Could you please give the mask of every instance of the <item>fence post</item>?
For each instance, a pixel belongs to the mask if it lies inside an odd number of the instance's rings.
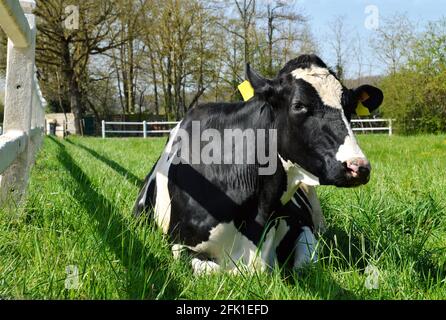
[[[147,122],[145,121],[143,121],[143,137],[146,138],[147,138]]]
[[[19,206],[21,200],[26,188],[29,174],[29,167],[32,160],[32,150],[30,136],[32,114],[33,92],[34,87],[35,43],[36,34],[35,17],[31,12],[35,5],[34,1],[27,0],[20,3],[24,11],[30,30],[30,44],[26,47],[19,47],[15,46],[12,40],[8,38],[7,59],[7,64],[5,94],[4,132],[11,131],[22,131],[26,137],[26,143],[24,150],[4,173],[1,177],[1,187],[0,202],[6,201],[12,205]]]
[[[104,140],[106,136],[105,127],[105,120],[102,120],[102,137]]]
[[[392,136],[393,131],[392,128],[392,119],[389,119],[389,136]]]

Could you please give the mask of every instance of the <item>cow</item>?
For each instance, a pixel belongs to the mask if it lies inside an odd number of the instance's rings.
[[[360,102],[372,112],[383,102],[383,93],[376,87],[364,85],[354,89],[347,89],[332,70],[316,55],[302,55],[287,62],[274,79],[265,79],[247,64],[246,75],[254,90],[254,96],[245,102],[203,104],[188,111],[184,118],[171,132],[163,152],[142,186],[133,209],[136,216],[146,212],[170,239],[174,256],[179,257],[182,251],[191,254],[194,273],[205,274],[221,270],[232,272],[243,270],[269,270],[277,265],[293,268],[299,268],[317,260],[315,235],[324,228],[324,220],[314,187],[318,185],[333,185],[339,187],[354,187],[366,184],[369,180],[371,169],[370,164],[357,142],[350,126],[350,120]],[[236,151],[234,147],[213,149],[213,153],[224,157],[249,150],[256,152],[262,147],[276,165],[273,171],[265,173],[267,164],[258,156],[250,162],[244,157],[241,163],[218,162],[204,163],[187,154],[178,161],[179,153],[191,150],[191,143],[185,136],[210,130],[216,136],[225,134],[228,129],[244,132],[249,129],[273,133],[269,136],[265,135],[264,143],[251,143],[242,136],[242,149]],[[202,149],[209,137],[206,141],[197,143]]]

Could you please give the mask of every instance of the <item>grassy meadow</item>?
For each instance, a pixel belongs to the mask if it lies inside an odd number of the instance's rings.
[[[320,239],[320,261],[307,269],[292,273],[275,269],[272,273],[231,275],[222,273],[210,276],[194,277],[187,257],[177,261],[172,258],[168,242],[157,228],[134,218],[130,213],[140,185],[161,152],[166,138],[111,138],[105,139],[72,137],[66,140],[46,137],[32,172],[27,198],[23,206],[12,212],[0,211],[0,299],[446,299],[446,135],[408,136],[364,135],[359,138],[362,147],[372,164],[372,178],[368,185],[355,189],[337,189],[333,187],[319,187],[318,192],[329,229]],[[77,266],[79,281],[75,284],[67,275],[68,266]],[[65,288],[67,283],[76,285],[70,289]],[[367,284],[371,278],[375,288]]]

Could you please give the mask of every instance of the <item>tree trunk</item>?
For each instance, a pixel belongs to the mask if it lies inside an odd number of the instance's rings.
[[[159,108],[158,89],[157,82],[155,65],[154,60],[153,54],[150,47],[149,46],[150,56],[150,61],[152,74],[152,78],[154,89],[155,110],[155,112],[158,117],[159,113]]]
[[[120,72],[118,66],[116,57],[113,49],[113,56],[114,66],[116,71],[117,79],[117,84],[120,101],[120,103],[122,111],[122,118],[126,117],[125,116],[125,107],[124,105],[122,93],[121,86]]]
[[[172,64],[170,55],[169,55],[167,63],[167,88],[166,97],[165,101],[166,101],[165,111],[167,119],[169,119],[169,117],[172,111],[172,103],[173,99],[172,92]]]
[[[78,86],[78,84],[76,80],[74,75],[72,75],[70,80],[69,91],[70,98],[71,110],[74,115],[75,134],[81,134],[81,121],[83,114],[81,106],[81,95]]]
[[[135,89],[134,82],[135,74],[134,57],[133,36],[132,34],[129,35],[128,46],[128,53],[129,57],[128,66],[128,76],[127,83],[128,99],[127,101],[128,105],[127,110],[128,108],[129,112],[134,112],[135,96]]]
[[[69,92],[70,107],[74,117],[75,134],[81,134],[81,121],[83,114],[81,104],[82,99],[80,90],[79,89],[79,85],[77,81],[75,71],[73,70],[71,58],[69,48],[69,43],[65,41],[63,44],[63,63],[64,61],[63,69],[63,73],[66,82],[69,86],[68,94]]]
[[[273,23],[274,17],[272,12],[271,11],[272,9],[268,6],[268,57],[268,76],[272,77],[273,75],[273,55],[272,51],[273,43],[273,39],[274,27]]]

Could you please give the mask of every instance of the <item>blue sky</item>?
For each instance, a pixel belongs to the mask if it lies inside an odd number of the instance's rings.
[[[352,35],[359,34],[363,42],[363,47],[366,62],[374,66],[367,68],[366,72],[372,72],[372,74],[378,74],[382,72],[371,51],[368,45],[368,40],[375,32],[364,27],[364,22],[368,15],[365,12],[365,8],[370,5],[374,5],[378,8],[380,17],[388,17],[398,13],[404,13],[415,23],[421,28],[429,21],[436,20],[446,16],[446,0],[296,0],[297,7],[303,9],[305,13],[309,16],[312,30],[319,43],[322,57],[330,64],[333,64],[332,58],[329,47],[326,41],[327,36],[330,32],[329,22],[336,16],[340,15],[345,16],[345,24],[352,34]],[[355,66],[350,66],[349,73],[355,72]]]

